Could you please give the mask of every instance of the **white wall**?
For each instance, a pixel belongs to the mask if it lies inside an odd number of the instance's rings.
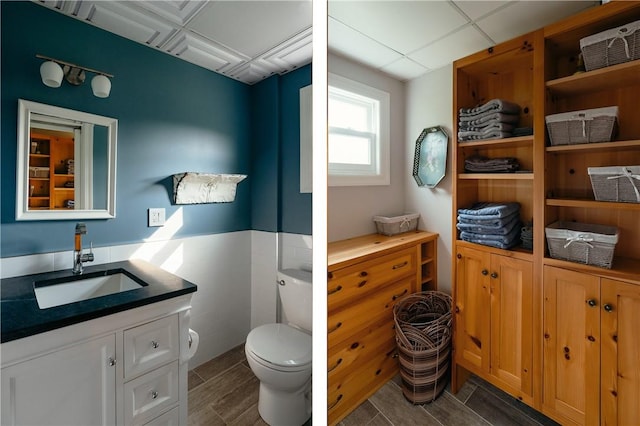
[[[376,215],[386,215],[402,213],[405,209],[404,195],[405,177],[406,172],[404,163],[405,117],[405,94],[404,83],[389,77],[384,74],[371,69],[334,54],[328,54],[328,71],[390,93],[390,108],[391,112],[390,129],[391,144],[390,155],[391,185],[384,186],[329,187],[327,194],[327,238],[329,242],[375,232],[375,225],[371,218]]]
[[[455,140],[451,134],[453,126],[452,120],[453,92],[452,66],[449,65],[406,83],[406,155],[404,167],[408,170],[404,177],[406,210],[421,213],[419,228],[439,233],[438,250],[438,284],[440,290],[451,293],[452,222],[452,178],[451,174],[452,164],[452,151]],[[422,130],[437,125],[444,127],[450,135],[447,158],[447,173],[444,179],[433,189],[418,187],[411,174],[414,157],[415,143]]]

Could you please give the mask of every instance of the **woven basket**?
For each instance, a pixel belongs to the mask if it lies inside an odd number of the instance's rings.
[[[640,203],[640,166],[612,166],[610,167],[589,167],[588,172],[596,200],[601,201],[610,201],[621,202]]]
[[[416,230],[420,213],[406,213],[401,215],[391,216],[374,216],[373,220],[376,226],[376,232],[388,236],[392,236],[398,234]]]
[[[618,229],[614,227],[601,225],[559,221],[549,225],[545,229],[550,255],[553,258],[566,260],[611,269],[615,247],[618,239]]]
[[[441,292],[433,291],[411,294],[398,301],[394,307],[394,318],[396,326],[396,340],[399,354],[400,374],[402,381],[402,389],[404,397],[414,404],[422,404],[432,402],[444,389],[447,383],[451,349],[451,329],[452,315],[451,311],[452,301],[451,296]]]
[[[628,24],[586,37],[580,40],[580,45],[584,60],[586,70],[589,71],[639,59],[640,59],[640,20]]]
[[[549,115],[545,117],[550,139],[551,145],[565,145],[587,143],[608,142],[612,140],[617,130],[617,126],[618,106],[600,108]]]

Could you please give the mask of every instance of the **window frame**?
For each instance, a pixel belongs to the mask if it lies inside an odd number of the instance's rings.
[[[377,101],[378,105],[377,133],[372,141],[372,161],[367,165],[347,165],[328,162],[328,186],[369,186],[390,185],[390,94],[386,92],[329,72],[328,87],[328,98],[331,97],[331,89],[333,88],[353,94],[354,101],[363,97]],[[346,129],[334,129],[334,133],[339,134],[367,137],[369,132],[363,132]],[[328,139],[333,131],[328,128]]]

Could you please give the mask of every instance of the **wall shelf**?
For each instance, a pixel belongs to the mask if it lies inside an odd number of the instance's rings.
[[[564,207],[587,208],[626,210],[633,210],[640,211],[640,203],[615,202],[599,201],[591,199],[556,198],[550,198],[546,199],[546,206]]]
[[[626,140],[624,141],[617,141],[598,143],[585,144],[563,145],[545,147],[548,153],[572,153],[580,151],[591,152],[609,152],[612,150],[619,150],[640,148],[640,140]]]
[[[458,175],[458,179],[477,180],[533,180],[535,174],[531,173],[462,173]]]
[[[579,95],[613,89],[623,86],[640,85],[640,59],[636,61],[625,63],[557,79],[546,82],[546,88],[553,93],[565,96],[570,95]]]

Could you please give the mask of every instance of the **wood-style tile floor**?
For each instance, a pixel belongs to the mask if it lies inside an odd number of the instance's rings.
[[[556,426],[556,423],[489,384],[473,376],[455,396],[448,389],[432,403],[423,405],[412,405],[404,397],[397,379],[389,382],[342,421],[338,426],[403,426],[407,425],[466,426],[480,425],[509,426]],[[247,363],[243,344],[196,368],[189,372],[189,426],[266,425],[259,415],[257,406],[259,383]]]

